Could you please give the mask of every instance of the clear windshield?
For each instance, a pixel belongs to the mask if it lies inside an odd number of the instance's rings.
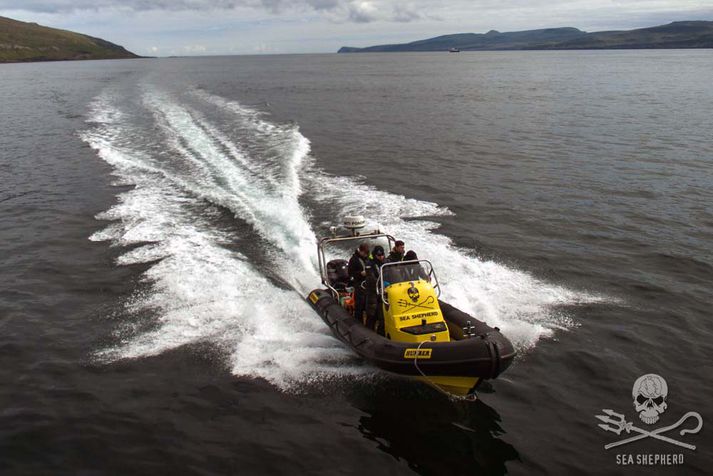
[[[419,280],[431,281],[432,271],[431,264],[427,261],[411,261],[409,262],[404,262],[391,264],[387,264],[382,267],[382,278],[384,283],[384,287],[400,282],[414,281]]]

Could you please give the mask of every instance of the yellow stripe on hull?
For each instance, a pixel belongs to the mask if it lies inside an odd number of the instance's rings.
[[[416,377],[419,379],[429,384],[434,385],[451,394],[458,396],[466,396],[472,388],[478,383],[479,377],[438,376],[429,376],[427,377]]]

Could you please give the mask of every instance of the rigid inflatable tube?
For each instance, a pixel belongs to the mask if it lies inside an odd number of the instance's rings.
[[[515,353],[510,342],[495,329],[442,301],[441,304],[445,318],[457,326],[465,326],[469,320],[477,337],[446,343],[424,343],[422,348],[434,348],[434,360],[420,360],[419,367],[433,375],[460,375],[477,376],[483,378],[494,378],[508,367]],[[412,359],[404,359],[404,350],[415,347],[413,343],[404,343],[392,341],[381,336],[361,325],[324,290],[315,290],[310,296],[309,301],[338,338],[354,349],[358,354],[380,367],[397,373],[414,374],[416,370]]]

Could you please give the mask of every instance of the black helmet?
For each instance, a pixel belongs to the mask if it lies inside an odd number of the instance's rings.
[[[377,245],[373,248],[372,255],[375,256],[383,256],[385,253],[383,246]]]
[[[416,252],[412,250],[410,250],[405,254],[404,259],[406,261],[411,261],[418,260],[418,258]]]

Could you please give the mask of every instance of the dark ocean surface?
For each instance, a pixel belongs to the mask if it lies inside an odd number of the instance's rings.
[[[0,425],[0,475],[187,474],[707,474],[713,460],[713,334],[713,62],[710,50],[674,51],[523,52],[226,57],[0,65]],[[450,400],[426,384],[380,372],[341,346],[303,299],[318,284],[314,240],[347,213],[361,213],[434,263],[448,301],[503,330],[521,352],[507,373],[481,388],[477,402]],[[693,420],[664,435],[697,447],[693,450],[651,438],[606,450],[603,445],[626,438],[597,427],[602,409],[612,409],[645,431],[673,424],[689,411],[700,412],[705,424],[700,433],[679,435]],[[645,425],[634,412],[632,386],[645,373],[659,374],[668,384],[667,406],[657,425]],[[676,466],[620,466],[616,455],[683,454],[684,464]]]

